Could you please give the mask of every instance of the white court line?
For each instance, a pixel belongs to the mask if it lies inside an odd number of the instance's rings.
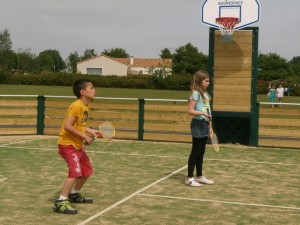
[[[152,157],[165,158],[187,158],[187,156],[179,156],[163,155],[159,155],[147,154],[131,153],[121,153],[113,152],[97,151],[87,151],[90,152],[98,154],[106,154],[117,155],[121,155],[138,156]]]
[[[192,201],[209,202],[225,204],[241,205],[250,206],[262,207],[273,208],[285,209],[294,210],[300,210],[300,208],[296,207],[290,207],[282,206],[270,205],[262,204],[248,203],[236,202],[224,201],[205,199],[198,199],[181,197],[167,196],[161,195],[143,194],[137,194],[141,196],[153,197],[169,199],[185,200]]]
[[[187,156],[168,156],[147,154],[129,153],[119,153],[100,151],[91,151],[87,150],[87,153],[105,154],[116,155],[138,156],[144,157],[148,157],[167,158],[186,158],[187,160]],[[249,164],[247,163],[254,164],[260,164],[273,165],[292,166],[298,166],[298,164],[278,163],[273,163],[267,162],[261,161],[263,162],[256,161],[236,160],[215,159],[213,159],[207,158],[204,160],[211,161],[227,162],[232,163],[244,163]],[[11,148],[28,150],[32,150],[51,151],[57,151],[56,147],[55,149],[47,148],[49,149],[43,148],[39,148],[29,147],[31,148],[23,147],[8,147]],[[0,144],[0,148],[6,146],[1,146]]]
[[[208,159],[210,158],[204,160],[211,161],[215,161],[228,162],[243,163],[259,164],[275,165],[293,166],[297,166],[297,164],[280,163],[273,163],[261,161],[255,161],[239,160],[233,160],[217,159]]]
[[[77,224],[78,225],[84,225],[95,219],[100,216],[112,209],[127,201],[132,198],[136,196],[142,192],[159,183],[165,180],[174,175],[187,168],[187,165],[183,167],[160,179],[144,187],[130,195],[117,202],[101,211],[92,216],[85,220]]]
[[[90,152],[98,154],[105,154],[118,155],[137,156],[151,157],[164,158],[188,158],[188,156],[167,156],[157,155],[147,154],[129,153],[119,153],[100,151],[87,151],[88,153]],[[267,162],[261,161],[263,162],[255,161],[237,160],[233,160],[215,159],[205,158],[205,160],[210,161],[230,162],[239,163],[244,163],[259,164],[274,165],[293,166],[297,166],[297,164],[279,163],[273,163]]]
[[[2,147],[15,144],[22,143],[30,141],[38,140],[43,139],[49,138],[47,137],[40,137],[42,138],[38,138],[23,140],[24,141],[13,142],[6,144],[1,144],[0,147]]]
[[[16,147],[10,146],[7,148],[16,149],[20,149],[29,150],[33,150],[48,151],[52,151],[57,150],[57,148],[53,149],[49,148],[48,149],[44,148],[28,147],[30,148],[26,147]],[[1,147],[3,148],[8,146],[1,146],[0,144],[0,149]]]
[[[9,178],[2,178],[1,180],[0,178],[0,182],[1,182],[8,179]]]

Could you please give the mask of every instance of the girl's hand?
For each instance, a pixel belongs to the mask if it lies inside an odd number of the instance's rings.
[[[209,120],[213,119],[211,118],[213,117],[209,114],[204,114],[205,117]]]

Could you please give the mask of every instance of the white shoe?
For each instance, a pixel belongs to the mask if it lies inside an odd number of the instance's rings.
[[[193,178],[186,178],[185,180],[185,184],[190,186],[197,187],[203,186],[194,179],[196,178],[191,177]]]
[[[210,180],[203,176],[199,177],[196,177],[196,181],[200,182],[198,183],[209,184],[214,184],[214,181],[212,180]]]

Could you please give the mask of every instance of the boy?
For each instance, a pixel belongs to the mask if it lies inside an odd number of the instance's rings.
[[[84,197],[80,192],[81,189],[89,177],[89,176],[93,174],[93,170],[88,156],[85,151],[83,143],[84,142],[89,145],[92,141],[92,138],[85,133],[89,133],[93,137],[99,137],[101,132],[87,127],[87,121],[89,117],[89,108],[88,104],[92,101],[95,96],[95,90],[91,81],[85,79],[81,79],[74,82],[73,89],[74,95],[78,98],[70,106],[63,122],[59,136],[58,145],[58,151],[61,156],[66,162],[69,170],[68,177],[64,182],[61,194],[59,198],[55,202],[53,210],[55,212],[67,214],[76,214],[77,210],[72,208],[71,203],[92,203],[93,199]]]
[[[277,96],[279,103],[282,103],[284,95],[284,87],[283,89],[282,84],[279,84],[278,88],[276,90]],[[281,107],[282,107],[282,105],[278,105]]]

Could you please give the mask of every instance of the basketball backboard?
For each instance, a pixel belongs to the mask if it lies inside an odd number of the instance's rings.
[[[239,19],[239,21],[233,29],[240,29],[250,25],[259,21],[260,19],[260,4],[258,0],[205,0],[202,7],[202,21],[203,23],[212,27],[219,28],[220,26],[216,21],[217,18],[224,17],[235,17]]]

